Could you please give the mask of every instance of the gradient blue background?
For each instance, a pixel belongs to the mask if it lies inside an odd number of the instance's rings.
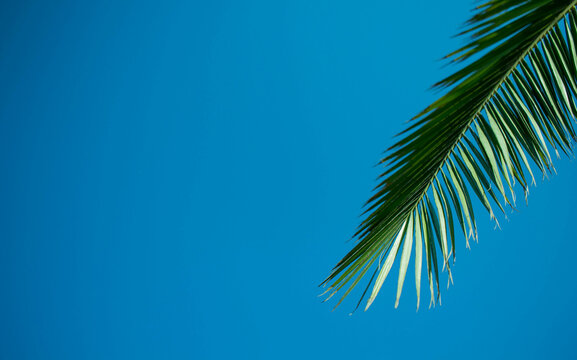
[[[442,306],[429,310],[425,283],[421,309],[416,313],[414,283],[411,272],[398,310],[394,309],[395,272],[370,310],[349,316],[355,296],[331,313],[334,302],[320,303],[318,284],[352,245],[346,242],[358,223],[361,206],[368,197],[380,169],[372,167],[406,121],[437,96],[426,88],[452,70],[435,61],[463,42],[451,37],[470,15],[471,1],[239,1],[199,1],[5,2],[0,9],[0,359],[354,359],[358,358],[497,359],[577,358],[577,303],[575,210],[577,165],[566,158],[557,161],[559,175],[533,188],[528,204],[502,222],[502,231],[494,231],[487,214],[478,211],[480,243],[468,251],[460,239],[454,271],[455,285],[443,293]]]

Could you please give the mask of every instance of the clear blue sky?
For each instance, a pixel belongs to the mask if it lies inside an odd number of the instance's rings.
[[[31,1],[3,2],[0,12],[0,359],[354,359],[374,357],[381,359],[574,359],[577,355],[577,281],[575,277],[577,164],[564,158],[557,162],[559,175],[533,187],[528,207],[523,205],[496,232],[487,215],[478,210],[480,242],[467,251],[461,238],[453,272],[455,285],[443,293],[442,305],[428,311],[428,294],[418,313],[413,281],[407,281],[399,309],[394,310],[395,281],[388,281],[370,310],[349,315],[354,298],[332,313],[334,302],[320,303],[318,285],[352,245],[348,243],[380,169],[372,167],[406,121],[436,97],[427,88],[451,70],[437,60],[463,42],[451,37],[470,15],[471,1],[201,1]]]

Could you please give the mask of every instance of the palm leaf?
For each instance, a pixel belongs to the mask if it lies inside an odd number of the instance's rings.
[[[531,165],[536,166],[544,175],[554,170],[551,153],[570,153],[575,136],[573,124],[577,110],[577,19],[576,0],[493,0],[479,6],[462,33],[471,36],[471,42],[446,57],[457,63],[468,60],[460,69],[434,86],[446,90],[445,94],[415,117],[403,134],[403,138],[390,148],[382,162],[386,166],[374,195],[367,203],[366,216],[355,235],[359,242],[335,267],[323,283],[329,298],[339,291],[344,292],[337,306],[359,283],[370,269],[375,269],[358,304],[373,285],[366,308],[372,304],[397,257],[400,261],[396,306],[399,301],[414,242],[418,309],[422,260],[424,256],[432,303],[440,299],[439,268],[447,268],[450,280],[451,255],[455,255],[455,226],[459,227],[467,240],[478,237],[471,193],[475,195],[496,222],[496,209],[505,214],[505,207],[515,205],[515,184],[519,183],[527,196],[530,184],[535,182]]]

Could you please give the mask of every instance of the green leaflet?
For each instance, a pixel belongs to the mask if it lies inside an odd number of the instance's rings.
[[[417,309],[418,311],[420,300],[420,285],[421,281],[422,259],[422,242],[421,229],[420,216],[418,215],[418,211],[415,211],[415,243],[415,279],[417,299]]]
[[[397,254],[398,249],[402,241],[405,234],[405,230],[406,222],[401,228],[394,242],[392,247],[387,256],[384,264],[379,273],[377,278],[372,292],[367,304],[366,308],[368,309],[374,300],[386,278],[391,268]],[[410,223],[412,224],[412,220]]]
[[[413,215],[410,215],[405,239],[403,244],[403,248],[401,257],[397,291],[397,296],[395,304],[395,308],[398,307],[399,301],[402,291],[403,285],[411,254],[412,248],[414,227],[413,229]]]

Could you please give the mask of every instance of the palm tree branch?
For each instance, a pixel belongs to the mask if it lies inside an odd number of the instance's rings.
[[[472,189],[496,222],[491,201],[506,213],[496,194],[501,194],[506,204],[514,206],[515,194],[513,187],[517,178],[527,196],[528,186],[524,172],[525,167],[535,182],[525,151],[542,172],[552,167],[547,144],[566,153],[571,150],[575,134],[570,121],[577,112],[574,97],[576,93],[577,56],[575,45],[577,18],[575,8],[577,1],[525,0],[492,0],[480,6],[463,33],[471,34],[472,42],[447,56],[457,63],[477,55],[478,59],[436,84],[438,88],[451,88],[447,93],[412,119],[412,125],[402,133],[405,137],[388,149],[389,153],[382,161],[386,166],[375,194],[366,204],[368,214],[355,234],[359,241],[337,265],[321,285],[331,284],[325,293],[331,292],[328,298],[349,285],[337,306],[356,286],[370,268],[376,263],[378,274],[366,308],[372,304],[399,252],[401,259],[396,305],[400,296],[413,241],[425,241],[428,276],[434,301],[433,283],[437,283],[437,299],[440,295],[436,245],[451,279],[449,255],[455,256],[453,211],[467,239],[471,236],[476,237],[476,224],[468,188]],[[362,299],[373,282],[374,274],[364,291]],[[420,281],[420,269],[416,263],[416,280]],[[510,190],[511,200],[506,193],[506,187]],[[559,27],[564,18],[564,28]]]

